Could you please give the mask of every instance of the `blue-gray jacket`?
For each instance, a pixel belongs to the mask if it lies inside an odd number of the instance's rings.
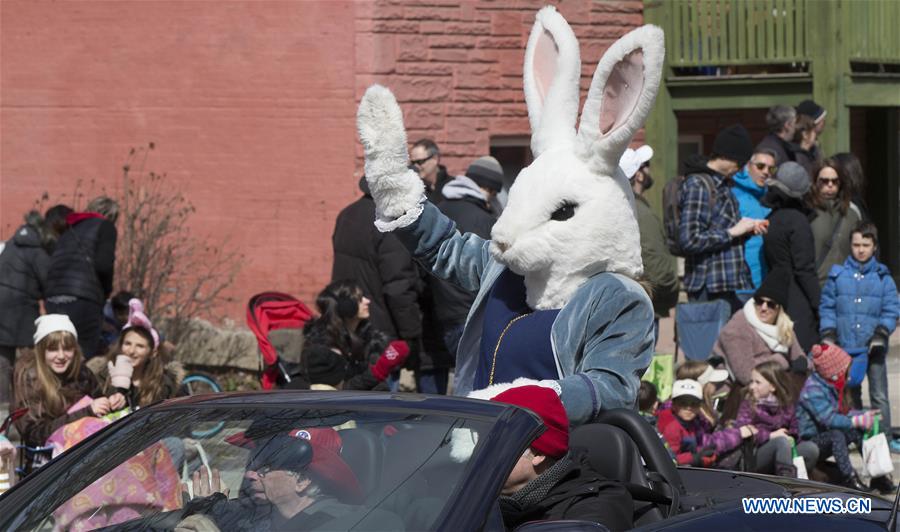
[[[820,310],[820,332],[835,331],[839,344],[846,350],[865,349],[877,329],[881,329],[886,338],[893,333],[900,315],[900,302],[895,284],[887,267],[873,258],[862,265],[851,256],[845,260],[844,265],[836,265],[831,268],[821,296]]]
[[[593,420],[601,409],[634,408],[641,377],[651,361],[654,341],[653,328],[654,313],[650,298],[637,282],[620,274],[600,273],[587,280],[560,311],[552,325],[551,342],[557,367],[562,400],[571,424],[576,425]],[[478,293],[469,312],[457,354],[454,394],[465,395],[472,391],[481,340],[485,305],[492,286],[505,267],[493,259],[489,252],[489,241],[472,234],[461,235],[453,222],[427,201],[417,221],[393,231],[415,257],[436,275]]]

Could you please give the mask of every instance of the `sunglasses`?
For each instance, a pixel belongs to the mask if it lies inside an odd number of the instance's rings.
[[[757,170],[761,171],[766,169],[767,167],[771,174],[775,174],[776,170],[777,170],[777,166],[772,166],[764,164],[766,163],[757,162],[753,162],[755,163],[751,163],[756,167]]]
[[[839,183],[839,178],[821,178],[821,177],[817,179],[817,181],[820,185],[833,185],[837,186]]]
[[[418,166],[422,166],[426,162],[434,157],[434,153],[425,158],[410,161],[412,165]]]
[[[767,306],[770,310],[779,310],[780,306],[779,304],[771,300],[767,299],[754,297],[754,304],[759,307]]]

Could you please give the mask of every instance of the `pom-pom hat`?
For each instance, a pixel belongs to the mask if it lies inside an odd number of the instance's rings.
[[[818,344],[813,346],[812,351],[812,357],[814,368],[819,375],[828,381],[837,381],[846,371],[852,361],[851,356],[838,346],[829,344]]]

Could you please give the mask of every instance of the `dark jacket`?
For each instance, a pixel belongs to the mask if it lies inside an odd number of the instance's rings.
[[[775,187],[770,187],[763,202],[774,210],[768,216],[770,224],[764,239],[764,250],[769,272],[778,266],[791,272],[791,281],[788,289],[786,309],[788,316],[794,321],[794,329],[799,345],[807,353],[819,339],[817,310],[820,302],[820,287],[816,276],[813,234],[808,221],[808,212],[800,200],[790,198]]]
[[[375,328],[392,338],[417,339],[421,337],[422,325],[419,304],[420,281],[416,266],[410,254],[393,234],[380,232],[374,227],[375,205],[363,177],[359,186],[365,195],[341,211],[337,218],[332,240],[334,253],[332,280],[353,280],[360,284],[370,301],[370,318]]]
[[[679,284],[676,259],[669,252],[665,242],[665,235],[662,224],[659,219],[652,211],[646,199],[642,196],[635,196],[635,209],[640,233],[641,251],[645,279],[651,283],[653,291],[652,298],[655,314],[659,317],[668,317],[670,310],[677,304],[679,288]]]
[[[34,322],[39,317],[39,300],[43,298],[50,262],[50,257],[42,246],[41,238],[37,228],[27,224],[20,227],[12,238],[8,241],[0,254],[0,345],[18,347],[33,346]]]
[[[55,416],[43,410],[38,393],[34,353],[18,359],[16,366],[16,375],[24,374],[25,385],[15,389],[15,409],[28,407],[28,413],[16,421],[15,424],[24,444],[33,447],[43,446],[52,433],[64,425],[93,414],[89,406],[76,411]],[[62,384],[60,391],[67,409],[86,395],[94,398],[103,396],[101,385],[95,375],[83,364],[81,370],[74,380]]]
[[[114,224],[99,215],[87,216],[94,213],[78,213],[69,216],[70,228],[60,236],[53,253],[47,279],[46,297],[59,296],[72,296],[97,303],[101,307],[112,292],[117,232]]]
[[[825,208],[816,208],[814,215],[810,223],[813,234],[815,246],[815,258],[817,266],[817,274],[820,286],[824,286],[831,268],[836,265],[841,265],[851,253],[850,240],[852,230],[858,225],[862,218],[858,208],[855,204],[851,203],[845,214],[841,215],[837,201],[831,200],[825,200]]]
[[[764,149],[772,150],[776,155],[776,165],[780,165],[788,161],[796,161],[795,151],[797,148],[794,144],[784,140],[774,133],[769,133],[764,137],[756,147],[754,153]]]
[[[327,333],[326,324],[320,317],[307,322],[304,328],[304,344],[302,358],[302,367],[306,368],[306,357],[315,350],[327,350],[331,352],[338,351],[344,356],[347,363],[347,369],[343,390],[387,390],[387,387],[372,374],[371,369],[387,346],[389,342],[388,337],[374,327],[370,321],[362,321],[357,330],[358,341],[348,348],[335,345]],[[352,343],[348,337],[347,345]]]
[[[600,523],[613,531],[631,529],[633,525],[633,503],[631,495],[621,483],[607,479],[592,470],[579,455],[572,458],[566,456],[551,469],[558,467],[561,471],[548,471],[528,484],[513,496],[500,498],[500,508],[506,528],[511,530],[529,521],[546,520],[582,520]],[[524,492],[536,492],[541,489],[542,477],[549,474],[560,477],[539,501],[528,503],[522,502]]]

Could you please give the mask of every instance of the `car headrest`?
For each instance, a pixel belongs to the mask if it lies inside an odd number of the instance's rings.
[[[357,477],[364,497],[368,497],[377,486],[382,469],[382,462],[383,456],[382,445],[378,437],[371,431],[360,428],[352,428],[339,431],[343,443],[340,455]]]

